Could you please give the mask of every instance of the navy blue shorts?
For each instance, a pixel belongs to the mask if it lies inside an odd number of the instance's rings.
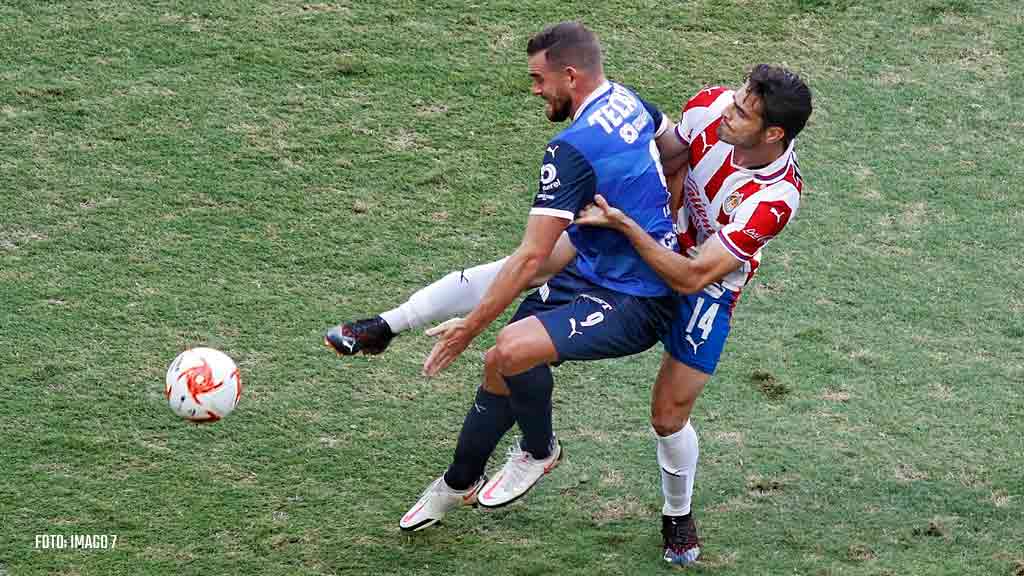
[[[601,287],[580,276],[574,267],[570,266],[552,278],[545,285],[528,295],[521,303],[510,323],[529,316],[537,316],[551,338],[558,354],[558,362],[573,360],[592,360],[627,356],[647,350],[658,342],[669,328],[675,311],[676,298],[673,294],[660,297],[638,297]]]
[[[737,294],[712,284],[700,292],[690,295],[676,294],[677,304],[676,313],[669,332],[664,337],[665,349],[673,358],[686,365],[710,375],[714,373],[731,327],[731,316]]]

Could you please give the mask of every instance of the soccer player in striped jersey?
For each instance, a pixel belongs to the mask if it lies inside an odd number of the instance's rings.
[[[577,225],[606,226],[623,233],[644,259],[679,293],[679,305],[671,329],[664,339],[666,352],[652,392],[652,422],[657,438],[657,457],[662,474],[664,559],[676,565],[695,562],[701,548],[690,508],[698,455],[697,435],[689,420],[693,406],[715,369],[731,326],[732,311],[740,294],[759,266],[763,249],[797,214],[803,182],[794,149],[796,136],[803,129],[812,111],[811,92],[801,78],[785,68],[760,64],[752,69],[742,87],[735,91],[721,87],[704,88],[685,104],[673,141],[658,141],[677,213],[680,254],[643,237],[633,220],[598,196],[576,221]]]

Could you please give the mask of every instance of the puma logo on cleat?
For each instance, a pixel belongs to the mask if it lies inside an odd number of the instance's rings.
[[[355,351],[356,339],[348,337],[343,337],[341,340],[342,345],[346,347],[350,353]]]
[[[557,145],[553,147],[548,146],[546,149],[548,153],[550,153],[552,157],[554,157],[556,151],[559,146]]]

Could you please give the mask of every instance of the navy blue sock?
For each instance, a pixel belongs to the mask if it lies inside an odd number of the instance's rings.
[[[466,490],[483,475],[488,460],[501,438],[511,427],[515,421],[510,405],[509,397],[497,395],[487,391],[481,387],[477,391],[475,402],[466,415],[458,440],[453,461],[444,476],[448,486],[456,490]]]
[[[511,392],[511,409],[523,435],[521,446],[535,458],[540,459],[549,457],[553,438],[552,419],[552,402],[553,380],[550,365],[541,364],[525,372],[512,376],[506,376],[505,380]]]

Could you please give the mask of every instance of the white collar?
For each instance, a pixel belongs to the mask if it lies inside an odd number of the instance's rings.
[[[611,83],[606,79],[593,91],[589,94],[577,109],[573,117],[573,122],[575,122],[582,113],[585,108],[594,100],[598,98],[611,88]]]
[[[755,169],[751,169],[735,166],[739,169],[756,176],[758,180],[765,181],[775,180],[783,176],[786,172],[794,151],[796,139],[792,139],[785,152],[768,165]]]

